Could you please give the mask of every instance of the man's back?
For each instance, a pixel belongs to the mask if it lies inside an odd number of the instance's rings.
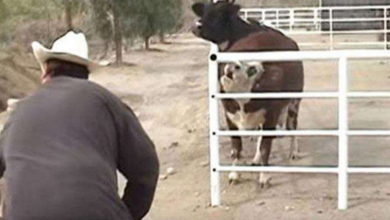
[[[116,170],[120,162],[120,145],[128,145],[129,141],[123,144],[121,138],[120,126],[122,114],[124,121],[129,121],[126,115],[132,115],[131,111],[115,97],[101,87],[85,80],[66,77],[57,77],[52,79],[33,95],[20,103],[6,125],[1,144],[6,165],[5,177],[7,186],[6,207],[5,217],[9,220],[48,219],[64,220],[115,219],[133,219],[129,210],[117,194]],[[138,126],[137,121],[134,116],[135,122],[130,122]],[[143,142],[148,142],[148,138],[144,138]],[[129,170],[129,166],[121,168]],[[131,171],[124,171],[129,175]]]

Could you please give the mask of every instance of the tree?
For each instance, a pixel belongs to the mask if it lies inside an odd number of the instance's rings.
[[[96,33],[105,41],[105,54],[107,53],[109,46],[109,42],[114,42],[116,51],[116,63],[121,65],[122,59],[123,39],[125,38],[131,41],[137,38],[143,39],[146,49],[150,50],[150,37],[158,35],[163,36],[168,33],[171,33],[179,29],[181,25],[182,7],[182,0],[89,0],[92,12],[92,21],[93,21]]]
[[[103,40],[104,44],[104,52],[103,56],[104,58],[107,54],[109,50],[109,45],[110,43],[113,39],[113,31],[112,18],[111,9],[111,5],[110,1],[106,0],[93,1],[91,0],[90,3],[92,14],[92,18],[91,20],[93,24],[94,28],[94,30],[101,39]]]
[[[3,44],[5,40],[6,41],[8,36],[6,36],[5,32],[2,31],[4,25],[3,24],[6,20],[8,16],[8,11],[6,6],[3,0],[0,0],[0,48]]]
[[[142,38],[144,42],[146,48],[148,51],[149,47],[150,37],[158,33],[157,25],[159,17],[158,8],[161,0],[146,0],[148,1],[140,0],[133,0],[126,6],[128,13],[128,17],[123,20],[124,29],[124,33],[126,38],[134,39],[138,37]]]
[[[11,43],[15,44],[16,43],[23,45],[24,48],[28,48],[32,40],[40,39],[44,43],[48,43],[53,39],[52,35],[56,33],[52,28],[56,30],[61,29],[56,23],[60,17],[62,10],[59,6],[61,0],[54,0],[50,1],[40,0],[1,0],[0,10],[6,10],[6,15],[8,15],[5,21],[1,24],[0,33],[0,37],[4,46],[8,45]],[[4,13],[0,13],[2,17]]]
[[[64,21],[67,28],[68,29],[72,29],[74,28],[73,19],[75,15],[79,15],[83,12],[87,11],[86,2],[85,0],[61,0],[61,5],[64,10]]]
[[[109,43],[113,40],[115,44],[116,56],[116,62],[119,66],[123,63],[122,56],[123,44],[122,46],[123,34],[122,35],[123,24],[122,20],[126,12],[127,8],[122,6],[127,3],[126,1],[116,0],[90,0],[90,3],[93,15],[92,20],[94,24],[95,30],[99,36],[103,39],[105,46],[105,50],[104,55],[105,57],[109,49]]]
[[[125,33],[125,37],[130,38],[140,37],[144,42],[146,51],[150,49],[150,39],[152,36],[159,35],[161,36],[179,26],[181,13],[182,9],[182,0],[132,0],[128,5],[129,19],[124,20]]]
[[[116,47],[116,62],[119,66],[120,65],[123,63],[122,54],[122,46],[123,48],[122,41],[122,23],[120,17],[120,8],[118,4],[113,4],[112,7],[113,14],[114,32],[114,39]]]
[[[16,45],[21,45],[21,48],[30,48],[31,41],[39,39],[44,44],[48,45],[56,38],[65,31],[74,27],[78,28],[83,24],[83,20],[86,14],[87,9],[86,0],[53,0],[49,1],[45,0],[0,0],[0,38],[4,47],[11,44]]]
[[[163,5],[160,6],[159,11],[161,19],[158,20],[159,24],[158,23],[160,43],[164,43],[164,36],[167,34],[172,34],[170,33],[175,32],[178,30],[182,27],[183,5],[183,1],[181,0],[165,0]]]
[[[0,24],[5,22],[6,18],[8,17],[8,11],[6,6],[3,0],[0,0]]]
[[[63,0],[65,19],[65,22],[68,29],[72,29],[73,25],[72,27],[72,13],[71,9],[72,9],[71,1],[69,0]]]

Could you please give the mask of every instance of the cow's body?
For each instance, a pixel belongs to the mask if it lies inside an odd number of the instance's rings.
[[[203,9],[199,2],[193,6],[194,11],[201,17],[200,24],[193,30],[196,35],[217,44],[221,52],[249,52],[272,51],[295,51],[300,50],[294,41],[278,31],[263,25],[251,22],[245,22],[238,16],[239,6],[227,1],[222,1],[217,3],[203,5]],[[275,130],[277,126],[285,127],[290,130],[297,128],[297,121],[300,99],[289,99],[223,99],[222,102],[226,115],[226,119],[229,130],[252,130],[256,129]],[[221,92],[227,93],[232,92],[302,92],[304,83],[303,70],[303,66],[301,61],[296,61],[292,62],[267,62],[261,63],[262,68],[262,72],[250,86],[232,77],[235,71],[227,68],[222,64],[219,65],[219,76]],[[255,156],[253,160],[253,164],[260,164],[260,158],[263,166],[267,166],[271,148],[272,141],[274,137],[267,136],[259,140]],[[231,137],[232,141],[232,155],[235,165],[240,157],[242,146],[242,142],[241,137]],[[295,157],[293,150],[297,151],[297,142],[294,136],[291,140],[290,156]],[[261,174],[260,183],[263,187],[269,180]],[[228,176],[233,180],[239,176],[235,172]],[[226,77],[233,79],[226,81]],[[238,68],[236,72],[243,71]]]

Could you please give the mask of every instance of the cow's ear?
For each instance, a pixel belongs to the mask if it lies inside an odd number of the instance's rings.
[[[239,12],[241,8],[240,5],[234,5],[236,4],[232,5],[234,4],[230,5],[229,10],[229,14],[233,15],[237,15]]]
[[[193,12],[199,17],[202,17],[204,13],[205,5],[204,3],[199,2],[194,4],[193,3],[192,8]]]

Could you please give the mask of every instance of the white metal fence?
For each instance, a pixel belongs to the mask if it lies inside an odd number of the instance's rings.
[[[306,36],[315,35],[328,36],[327,42],[298,42],[301,47],[322,47],[330,50],[347,47],[358,46],[362,49],[371,47],[386,49],[389,44],[389,39],[387,39],[388,27],[390,6],[357,6],[351,7],[330,7],[308,8],[245,8],[241,10],[243,18],[251,18],[261,22],[269,23],[276,28],[281,30],[288,35],[302,35]],[[339,42],[335,39],[335,35],[373,35],[371,39]],[[347,28],[340,28],[343,26],[356,27],[349,30]]]
[[[209,101],[210,157],[211,179],[211,204],[215,206],[220,204],[220,192],[219,173],[229,171],[252,172],[281,172],[304,173],[331,173],[338,174],[338,209],[347,209],[348,191],[348,173],[390,173],[390,168],[384,167],[375,167],[371,168],[361,167],[348,167],[348,136],[390,136],[390,130],[349,130],[348,125],[348,98],[353,97],[363,97],[367,98],[386,97],[390,97],[390,92],[348,92],[348,75],[347,64],[349,59],[382,58],[390,58],[390,52],[379,50],[374,50],[316,51],[273,52],[253,53],[219,53],[214,45],[211,50],[209,65]],[[339,103],[338,110],[338,130],[333,130],[262,131],[223,131],[219,129],[218,100],[229,98],[245,98],[243,97],[268,99],[271,98],[337,98]],[[315,92],[293,93],[253,93],[233,94],[219,93],[218,80],[218,63],[223,62],[233,62],[238,61],[251,61],[255,60],[270,61],[319,60],[338,60],[338,75],[339,79],[338,92]],[[250,166],[224,166],[219,163],[219,136],[253,136],[251,135],[262,136],[331,136],[338,137],[338,167],[286,167],[274,166],[264,167],[260,166],[256,167]]]

